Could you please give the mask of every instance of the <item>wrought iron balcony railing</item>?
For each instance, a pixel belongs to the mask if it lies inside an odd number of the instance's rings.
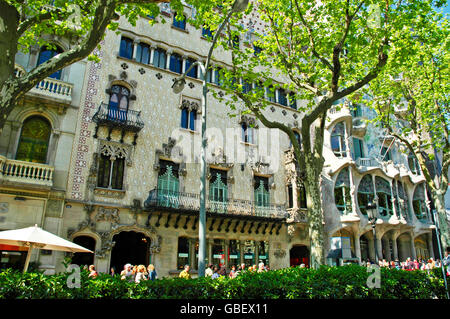
[[[116,107],[112,107],[102,102],[93,117],[93,121],[99,125],[103,125],[116,127],[135,132],[139,131],[144,127],[144,123],[140,116],[141,111],[127,110],[122,110]]]
[[[232,215],[249,216],[282,219],[286,219],[289,215],[284,205],[276,205],[260,206],[253,201],[234,199],[222,201],[212,200],[207,197],[205,205],[207,213]],[[144,202],[144,208],[163,208],[190,211],[199,211],[200,207],[200,194],[195,194],[154,189],[149,192],[148,199]]]

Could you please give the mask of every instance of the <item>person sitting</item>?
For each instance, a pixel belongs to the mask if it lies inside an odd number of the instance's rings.
[[[96,278],[98,275],[98,274],[96,270],[94,265],[90,265],[89,268],[90,273],[88,277],[92,278]]]

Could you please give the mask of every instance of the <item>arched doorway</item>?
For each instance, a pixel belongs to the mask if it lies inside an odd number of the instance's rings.
[[[142,233],[131,231],[123,231],[113,236],[114,246],[111,253],[111,260],[110,267],[115,267],[116,272],[120,272],[123,268],[125,264],[129,263],[133,265],[141,265],[139,264],[148,265],[150,262],[150,249],[151,239]]]
[[[290,266],[298,266],[302,264],[304,264],[309,267],[309,251],[307,247],[308,246],[300,245],[294,245],[290,250]]]
[[[88,266],[94,263],[94,254],[90,253],[74,253],[71,263],[74,264],[81,266],[87,265]],[[74,238],[73,242],[79,245],[92,251],[95,251],[96,240],[93,238],[89,236],[79,236]]]

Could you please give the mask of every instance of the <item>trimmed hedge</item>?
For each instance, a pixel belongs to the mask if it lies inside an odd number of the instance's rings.
[[[8,269],[0,273],[0,299],[89,299],[93,298],[114,299],[272,299],[308,299],[312,298],[361,299],[429,299],[433,298],[446,299],[441,269],[435,269],[429,274],[423,271],[410,271],[382,268],[380,288],[369,288],[366,281],[371,274],[365,267],[354,265],[340,267],[333,267],[323,266],[318,269],[298,268],[289,268],[261,273],[249,272],[232,279],[221,277],[214,280],[210,278],[187,279],[173,278],[165,278],[154,281],[144,281],[138,284],[120,280],[119,276],[112,277],[106,274],[100,274],[96,279],[88,278],[88,271],[81,271],[80,288],[69,288],[67,284],[69,273],[64,273],[53,275],[45,275],[39,272],[31,272],[23,274],[19,271]]]

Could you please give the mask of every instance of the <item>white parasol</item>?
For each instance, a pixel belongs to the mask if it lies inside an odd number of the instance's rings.
[[[14,230],[0,231],[0,244],[29,247],[23,272],[27,271],[32,249],[36,248],[41,249],[74,252],[88,252],[93,253],[93,252],[81,246],[57,236],[35,225],[36,226]]]

